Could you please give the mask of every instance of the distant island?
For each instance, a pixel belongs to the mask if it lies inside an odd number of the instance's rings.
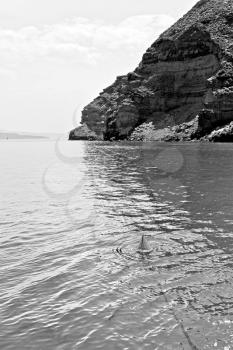
[[[13,139],[47,139],[47,137],[43,136],[29,135],[31,134],[26,135],[18,133],[2,132],[0,130],[0,140],[5,139],[3,140],[10,139],[8,140]]]
[[[201,0],[182,18],[158,38],[146,52],[137,68],[126,75],[117,77],[116,81],[110,86],[103,90],[97,98],[85,107],[82,113],[81,126],[71,131],[69,135],[69,140],[141,140],[184,141],[199,140],[227,142],[233,142],[233,0]]]
[[[60,135],[61,134],[43,133],[39,134],[31,132],[9,132],[11,131],[0,130],[0,141],[3,140],[48,140],[57,139]]]

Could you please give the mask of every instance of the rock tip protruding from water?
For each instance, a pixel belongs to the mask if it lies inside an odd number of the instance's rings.
[[[137,249],[137,252],[141,254],[147,254],[151,253],[153,249],[150,247],[148,243],[144,234],[143,234],[141,238],[141,240]]]

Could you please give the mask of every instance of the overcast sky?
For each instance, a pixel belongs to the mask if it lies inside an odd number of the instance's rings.
[[[98,0],[0,0],[0,130],[44,132],[66,132],[74,126],[72,115],[77,106],[77,124],[80,117],[82,108],[95,97],[108,85],[112,83],[117,75],[124,74],[134,69],[141,59],[142,54],[163,31],[195,4],[196,0]]]

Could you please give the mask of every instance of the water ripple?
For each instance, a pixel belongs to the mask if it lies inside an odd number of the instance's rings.
[[[1,176],[0,189],[3,199],[0,205],[1,218],[0,253],[0,276],[1,284],[0,299],[1,323],[0,350],[9,350],[136,349],[178,349],[233,349],[232,331],[233,317],[232,194],[232,176],[233,152],[229,145],[181,145],[109,143],[65,143],[59,146],[72,152],[72,163],[69,170],[69,157],[65,158],[65,165],[54,163],[53,145],[48,143],[42,145],[35,142],[29,147],[23,143],[12,145],[4,144],[6,157],[1,159]],[[48,169],[49,181],[47,185],[62,191],[67,188],[72,197],[49,198],[42,190],[41,181],[44,169]],[[145,256],[136,252],[142,234],[146,235],[149,244],[153,251]],[[80,182],[80,187],[72,194],[72,185]],[[20,158],[19,152],[25,156]]]

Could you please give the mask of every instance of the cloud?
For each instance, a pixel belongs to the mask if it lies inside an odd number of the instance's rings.
[[[136,16],[128,18],[115,26],[100,26],[96,32],[94,38],[94,43],[97,48],[106,48],[110,50],[115,50],[124,48],[127,50],[134,51],[142,47],[148,47],[156,38],[160,33],[175,21],[169,16],[163,15],[145,15],[143,16]]]
[[[73,60],[82,62],[86,64],[90,64],[98,62],[103,56],[124,50],[131,55],[139,50],[145,50],[156,38],[159,34],[174,22],[174,19],[166,15],[144,15],[130,17],[119,23],[115,24],[107,24],[101,21],[95,21],[85,18],[76,18],[52,25],[47,25],[39,27],[33,26],[24,27],[18,30],[0,29],[0,64],[13,66],[23,62],[30,62],[39,59]]]

